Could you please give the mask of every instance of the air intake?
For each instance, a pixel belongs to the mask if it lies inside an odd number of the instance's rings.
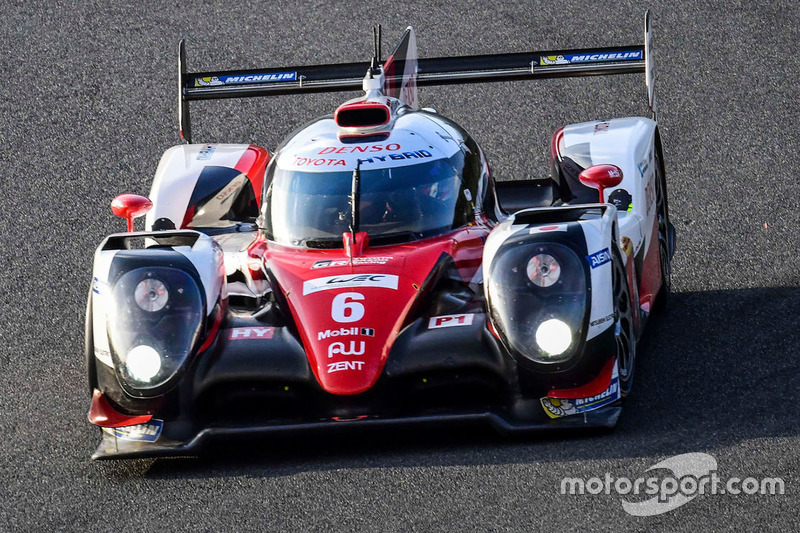
[[[387,105],[376,102],[366,102],[362,101],[353,103],[345,104],[337,109],[334,117],[337,125],[342,128],[370,128],[382,126],[388,124],[391,118],[391,110]]]

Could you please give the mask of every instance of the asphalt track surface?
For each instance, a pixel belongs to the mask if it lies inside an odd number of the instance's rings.
[[[430,2],[423,4],[341,2],[4,2],[0,3],[0,193],[2,270],[0,292],[0,530],[184,530],[475,531],[800,529],[800,358],[800,273],[800,181],[797,176],[800,8],[796,2],[619,2],[602,6],[581,2]],[[192,70],[369,60],[372,23],[383,23],[386,50],[410,23],[416,28],[421,57],[640,43],[644,8],[651,7],[658,65],[657,87],[672,216],[679,238],[673,273],[674,293],[666,311],[650,328],[638,361],[636,385],[617,428],[609,433],[504,440],[483,429],[358,435],[340,438],[257,442],[204,459],[90,462],[99,435],[85,421],[88,403],[82,358],[84,308],[94,248],[106,234],[123,229],[107,205],[120,192],[146,193],[161,153],[176,142],[175,68],[178,39],[185,36]],[[500,180],[546,176],[549,135],[562,124],[646,112],[643,77],[631,76],[422,89],[422,102],[459,121],[482,143]],[[785,495],[703,495],[664,515],[634,518],[622,510],[622,495],[560,495],[563,477],[638,477],[660,460],[691,451],[714,455],[720,477],[782,477]],[[298,124],[334,109],[348,94],[194,104],[196,142],[253,142],[272,149]]]

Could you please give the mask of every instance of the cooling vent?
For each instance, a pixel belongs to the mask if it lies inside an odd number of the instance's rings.
[[[357,102],[350,104],[346,104],[338,108],[335,114],[335,121],[338,126],[342,128],[371,128],[385,125],[389,123],[391,116],[391,112],[389,107],[383,104],[375,102]]]

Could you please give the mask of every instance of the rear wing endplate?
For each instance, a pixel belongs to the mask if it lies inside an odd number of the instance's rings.
[[[655,120],[656,111],[649,10],[645,15],[644,45],[639,45],[500,54],[417,59],[417,86],[429,86],[618,74],[645,73],[649,107]],[[369,62],[315,65],[243,70],[187,72],[185,44],[182,39],[179,44],[178,79],[178,100],[180,134],[185,141],[191,143],[191,130],[189,102],[199,100],[268,96],[361,90],[365,74],[370,66]],[[398,75],[387,80],[400,83],[403,77]]]

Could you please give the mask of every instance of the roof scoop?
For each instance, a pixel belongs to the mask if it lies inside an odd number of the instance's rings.
[[[355,129],[370,128],[378,128],[389,124],[392,114],[391,108],[387,105],[380,102],[365,101],[349,102],[341,106],[336,110],[334,118],[337,125],[341,128]]]

